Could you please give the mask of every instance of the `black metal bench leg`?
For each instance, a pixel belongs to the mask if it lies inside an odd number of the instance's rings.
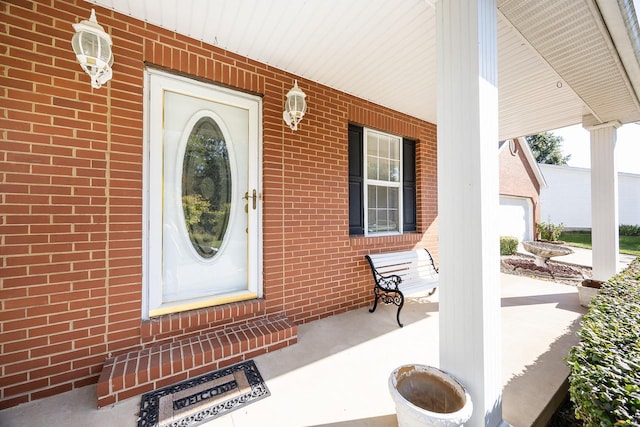
[[[403,327],[403,325],[400,321],[400,312],[404,304],[404,297],[402,293],[400,293],[400,303],[398,307],[397,314],[397,322],[400,327]]]
[[[376,310],[379,298],[380,298],[380,296],[377,290],[377,288],[374,288],[374,302],[373,307],[369,309],[369,312],[372,313]]]

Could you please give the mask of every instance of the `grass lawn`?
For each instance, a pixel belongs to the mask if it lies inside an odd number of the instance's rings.
[[[565,241],[568,245],[573,246],[591,249],[591,233],[587,232],[566,232],[561,234],[559,240]],[[619,239],[620,252],[631,255],[640,256],[640,236],[620,236]]]

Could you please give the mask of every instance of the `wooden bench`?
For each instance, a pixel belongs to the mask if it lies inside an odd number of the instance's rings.
[[[404,304],[404,295],[409,293],[430,290],[426,296],[432,296],[438,285],[438,270],[429,251],[425,249],[365,255],[365,259],[369,262],[375,283],[373,307],[368,311],[375,312],[379,300],[386,304],[393,304],[398,306],[397,321],[400,327],[404,326],[400,321],[400,312]]]

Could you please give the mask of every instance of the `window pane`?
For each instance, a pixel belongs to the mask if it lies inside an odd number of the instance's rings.
[[[370,156],[378,156],[378,139],[376,135],[371,133],[369,133],[367,139],[367,154]]]
[[[373,157],[369,156],[367,160],[367,178],[370,179],[377,180],[379,179],[378,174],[378,161],[377,157]]]
[[[389,230],[398,230],[398,222],[399,224],[398,211],[396,210],[389,210],[388,213],[389,226]]]
[[[390,163],[390,173],[389,180],[393,182],[399,182],[400,180],[400,162],[393,159]]]
[[[378,219],[377,224],[379,232],[380,231],[387,231],[389,230],[388,221],[388,211],[383,209],[379,209],[381,210],[378,210]]]
[[[378,175],[378,179],[381,180],[385,181],[389,181],[389,167],[390,169],[389,160],[386,158],[381,158],[379,161]]]
[[[388,188],[387,195],[387,205],[389,208],[398,209],[399,203],[399,192],[397,188]]]
[[[399,216],[398,204],[399,189],[381,186],[370,186],[368,188],[368,232],[382,232],[399,231]]]
[[[378,231],[376,225],[377,224],[376,211],[375,209],[368,209],[368,231],[370,232],[374,232]]]
[[[377,198],[376,193],[377,187],[375,186],[368,186],[368,204],[369,208],[376,208],[377,206]]]
[[[367,200],[368,204],[368,208],[367,212],[368,218],[367,223],[369,232],[373,232],[377,231],[377,203],[378,198],[377,195],[378,191],[378,187],[374,186],[368,186],[368,198]]]
[[[400,182],[400,138],[373,132],[369,132],[367,136],[367,156],[368,178],[370,179],[394,182]]]
[[[390,141],[390,159],[392,160],[390,164],[390,181],[396,182],[400,182],[400,139],[395,138]]]
[[[390,158],[389,143],[389,139],[388,137],[381,140],[379,149],[380,153],[379,152],[380,157]]]
[[[389,206],[389,193],[391,189],[390,189],[386,187],[379,187],[378,198],[378,207],[381,208],[388,208]]]
[[[398,161],[400,157],[399,154],[399,145],[400,141],[399,138],[394,138],[390,140],[390,153],[389,157],[394,159],[398,159]]]

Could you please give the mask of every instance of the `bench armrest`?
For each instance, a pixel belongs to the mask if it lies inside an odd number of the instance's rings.
[[[378,273],[376,269],[374,273],[375,280],[377,285],[383,288],[392,289],[398,289],[399,284],[402,282],[402,278],[399,276],[394,274],[392,275],[384,276]]]
[[[435,263],[433,258],[431,254],[427,248],[423,248],[427,254],[430,260],[431,264],[433,267],[436,273],[439,273],[439,269],[435,266]]]
[[[383,275],[378,272],[372,260],[369,255],[365,255],[365,257],[369,263],[376,286],[378,286],[389,289],[393,289],[398,290],[398,285],[402,282],[402,278],[399,276],[394,274],[386,276]]]

